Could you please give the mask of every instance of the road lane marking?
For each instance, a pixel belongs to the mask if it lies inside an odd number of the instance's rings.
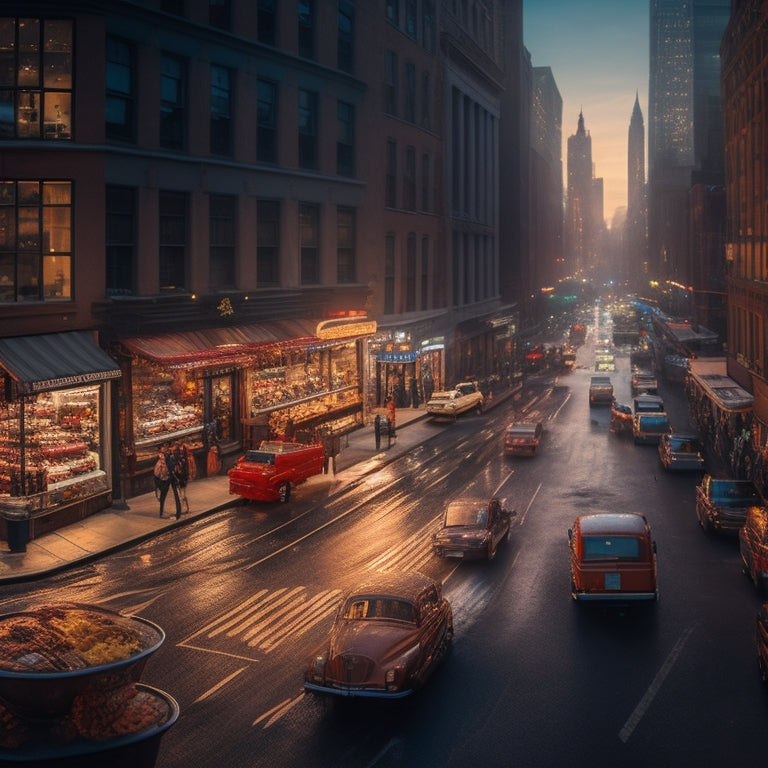
[[[199,696],[193,703],[198,703],[208,698],[237,676],[247,669],[247,667],[243,667],[228,676]]]
[[[303,691],[299,696],[292,700],[290,699],[285,700],[270,710],[269,710],[256,719],[252,724],[254,727],[267,718],[269,718],[263,727],[266,729],[272,725],[297,704],[304,699],[305,695]]]
[[[621,741],[626,743],[649,707],[680,654],[687,640],[695,628],[691,626],[683,632],[649,687],[643,697],[618,734]]]
[[[532,506],[538,494],[542,487],[542,483],[540,483],[536,489],[521,518],[520,519],[520,526],[523,525],[528,512]]]

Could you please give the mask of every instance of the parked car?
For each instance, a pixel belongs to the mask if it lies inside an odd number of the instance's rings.
[[[416,572],[381,574],[347,593],[340,606],[327,640],[309,662],[304,679],[304,688],[309,692],[336,696],[399,699],[410,695],[421,687],[445,655],[453,634],[452,610],[447,600],[442,596],[440,583]]]
[[[763,683],[768,683],[768,603],[763,603],[756,617],[756,642],[758,666]]]
[[[760,504],[760,497],[755,487],[751,481],[728,478],[716,478],[706,473],[696,488],[696,515],[703,530],[713,530],[735,534],[743,527],[746,521],[748,509],[752,506]]]
[[[426,404],[426,410],[428,414],[434,417],[450,418],[455,419],[458,415],[473,410],[481,414],[484,402],[484,397],[478,386],[478,382],[467,382],[458,384],[453,390],[435,392]]]
[[[589,402],[590,406],[602,404],[611,405],[614,399],[614,389],[610,377],[604,376],[592,376],[590,381],[589,394]]]
[[[635,513],[595,513],[579,516],[568,531],[571,573],[571,595],[577,601],[633,602],[658,599],[656,545],[644,515]]]
[[[666,412],[663,399],[657,395],[646,393],[637,395],[633,399],[633,414],[644,413],[662,413]]]
[[[656,394],[658,390],[658,382],[654,373],[646,370],[633,371],[631,385],[632,396],[642,393]]]
[[[672,432],[661,435],[658,448],[661,464],[666,470],[675,471],[703,471],[704,465],[701,442],[697,434]]]
[[[768,593],[768,507],[755,505],[748,508],[745,523],[739,530],[739,543],[744,572],[748,575],[760,593],[764,595]]]
[[[633,421],[633,435],[635,444],[658,444],[662,435],[671,432],[671,427],[666,413],[641,413],[634,414]]]
[[[477,499],[464,497],[449,502],[443,514],[442,527],[433,537],[432,542],[433,549],[438,556],[471,559],[483,558],[489,560],[494,559],[499,544],[508,537],[512,518],[517,512],[505,509],[503,501],[497,498],[485,499]]]
[[[279,441],[262,441],[258,450],[248,450],[228,472],[229,480],[229,492],[251,500],[288,502],[292,486],[304,481],[311,476],[322,473],[324,465],[324,450],[322,445],[317,444],[307,445],[299,443]]]
[[[536,453],[541,441],[543,433],[542,421],[534,422],[519,422],[508,425],[505,431],[504,442],[504,450],[506,455],[513,455],[532,456]]]
[[[632,426],[633,416],[631,407],[625,404],[619,403],[614,400],[611,407],[610,421],[609,430],[617,435],[625,432],[632,433]]]

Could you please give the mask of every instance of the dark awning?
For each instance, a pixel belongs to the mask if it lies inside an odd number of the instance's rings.
[[[96,343],[93,333],[85,330],[58,333],[4,338],[0,338],[0,364],[16,383],[20,393],[25,394],[69,387],[115,378],[121,375],[119,365]]]

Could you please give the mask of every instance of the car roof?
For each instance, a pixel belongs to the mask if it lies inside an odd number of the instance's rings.
[[[346,599],[359,595],[385,595],[413,600],[428,587],[437,584],[434,580],[417,571],[404,571],[400,572],[391,572],[372,575],[368,580],[358,585],[346,593]]]
[[[541,422],[520,422],[518,423],[510,424],[507,428],[508,431],[512,431],[531,432],[536,430],[541,424]]]
[[[638,513],[597,513],[580,516],[577,520],[581,529],[582,534],[590,535],[595,534],[642,534],[646,532],[647,522],[644,516]]]

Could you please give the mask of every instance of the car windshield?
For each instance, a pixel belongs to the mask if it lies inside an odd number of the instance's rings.
[[[695,438],[682,438],[674,436],[670,438],[670,448],[672,451],[684,453],[697,453],[700,449],[699,441]]]
[[[668,419],[664,416],[659,416],[645,415],[642,420],[642,428],[648,431],[664,430],[668,430]]]
[[[628,559],[638,559],[640,555],[640,541],[637,537],[625,536],[584,536],[583,541],[583,560]]]
[[[275,455],[272,453],[261,451],[247,451],[245,457],[247,462],[271,465],[275,465]]]
[[[456,526],[469,526],[473,527],[486,525],[487,517],[487,504],[450,504],[446,512],[445,519],[445,525],[449,527]]]
[[[758,495],[756,490],[752,483],[746,482],[720,481],[712,481],[711,496],[714,497],[743,500],[748,501],[758,501]]]
[[[415,623],[416,619],[416,612],[413,604],[407,601],[395,598],[375,596],[355,596],[347,601],[343,615],[346,620],[383,619],[396,620]]]

